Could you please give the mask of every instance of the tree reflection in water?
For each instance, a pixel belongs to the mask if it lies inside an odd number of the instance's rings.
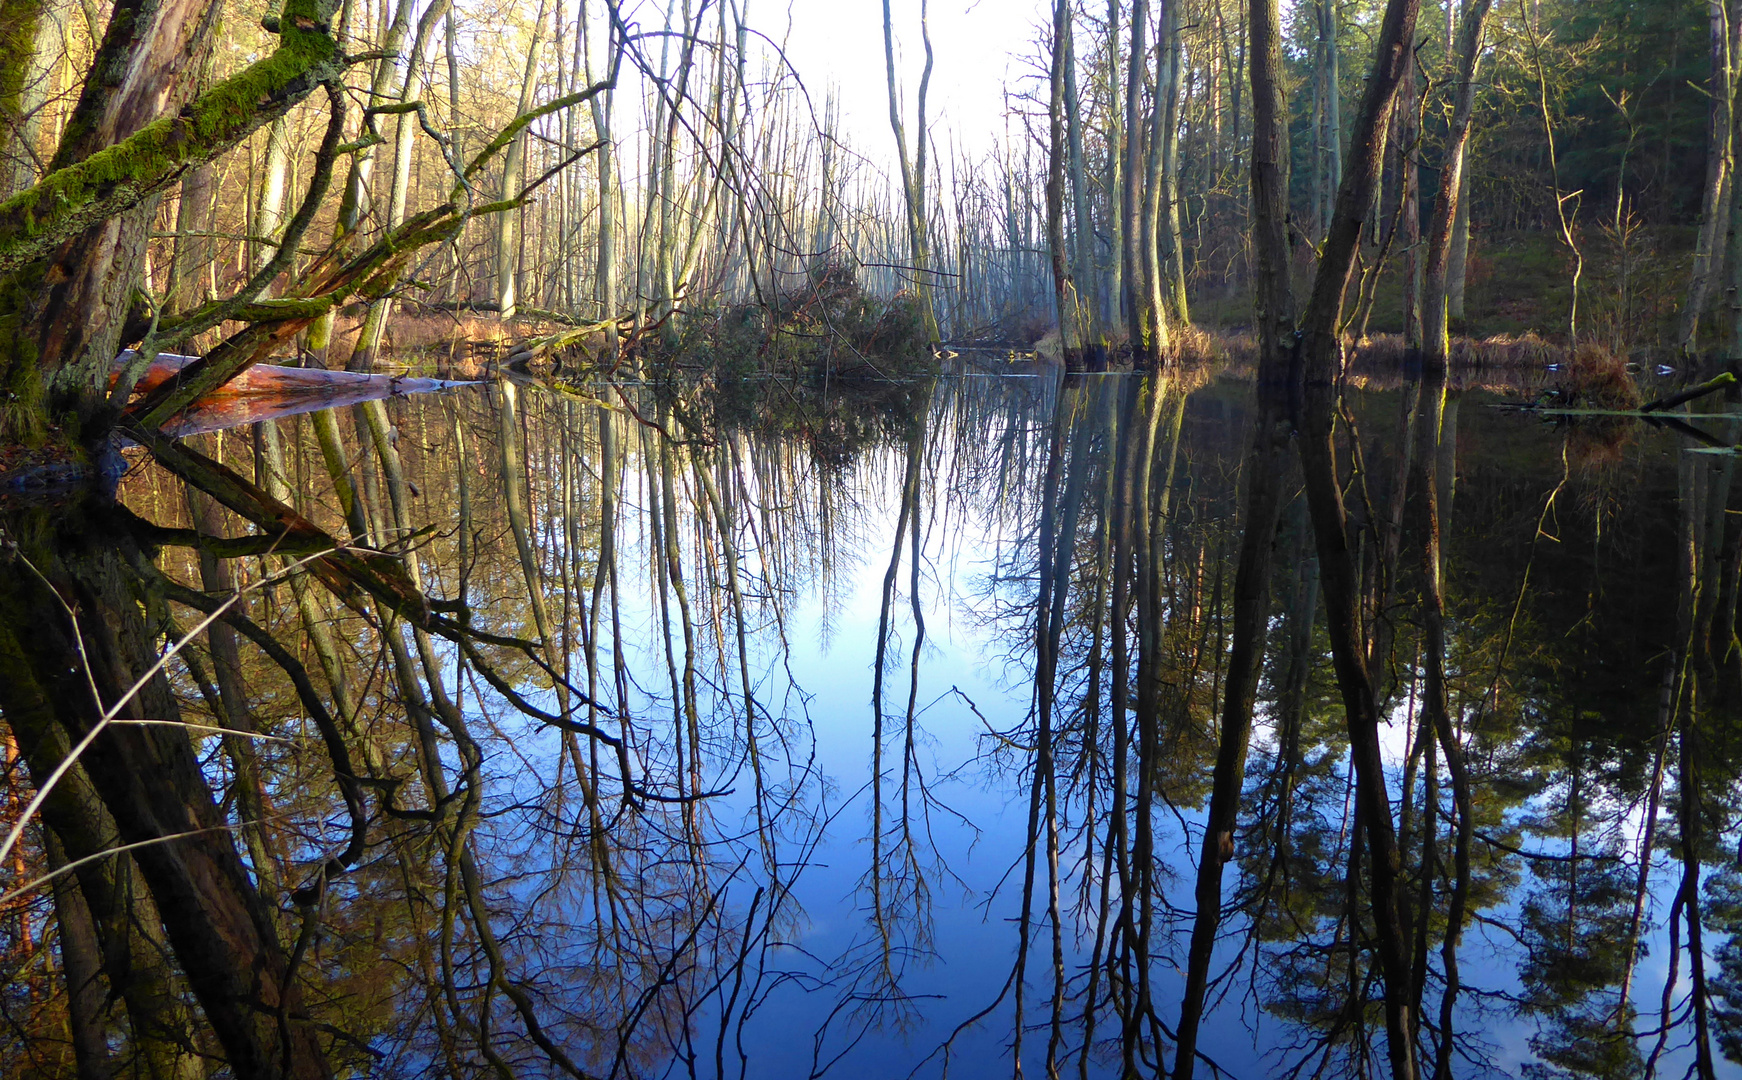
[[[1742,891],[1736,822],[1739,566],[1732,460],[1671,432],[1537,429],[1483,407],[1482,389],[1378,379],[1350,398],[1337,433],[1351,548],[1334,584],[1325,579],[1285,426],[1254,441],[1248,388],[1181,375],[945,379],[866,392],[779,387],[546,389],[515,386],[309,414],[158,445],[109,503],[94,495],[4,504],[0,594],[0,688],[7,770],[1,1060],[8,1075],[203,1077],[221,1060],[237,1075],[766,1075],[802,1067],[844,1075],[1030,1070],[1087,1077],[1165,1072],[1186,1024],[1199,1066],[1240,1075],[1387,1075],[1385,996],[1395,994],[1420,1075],[1713,1076],[1742,1058]],[[1322,606],[1328,587],[1344,590],[1381,722],[1389,821],[1363,820]],[[1381,978],[1372,878],[1374,829],[1395,837],[1400,980]],[[1267,553],[1272,570],[1237,591],[1237,561]]]

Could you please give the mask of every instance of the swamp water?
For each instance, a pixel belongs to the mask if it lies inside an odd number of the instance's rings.
[[[567,394],[506,382],[194,436],[188,442],[326,529],[399,555],[454,633],[424,633],[361,593],[337,600],[308,553],[191,547],[194,532],[239,538],[249,526],[159,467],[142,464],[121,481],[121,504],[157,529],[132,541],[181,592],[143,589],[139,606],[155,651],[197,624],[191,591],[223,597],[296,663],[332,714],[361,782],[365,843],[314,910],[291,895],[353,830],[329,750],[283,664],[223,622],[168,660],[165,692],[184,721],[267,736],[188,736],[289,950],[331,1061],[356,1075],[841,1076],[998,1076],[1012,1073],[1110,1076],[1171,1066],[1228,648],[1251,388],[1233,381],[961,374],[867,393],[769,386],[690,390],[598,385]],[[1496,409],[1496,394],[1474,386],[1449,395],[1438,453],[1451,715],[1466,752],[1476,822],[1453,1032],[1455,1075],[1681,1075],[1694,1063],[1687,909],[1697,897],[1711,1040],[1735,1053],[1742,1036],[1742,880],[1737,864],[1738,538],[1730,456],[1691,453],[1697,436],[1611,417],[1558,425]],[[1278,529],[1266,658],[1200,1052],[1200,1075],[1384,1075],[1385,1039],[1343,717],[1324,632],[1312,533],[1295,478]],[[1422,637],[1401,483],[1411,389],[1392,378],[1349,394],[1361,469],[1343,462],[1406,886],[1413,910],[1426,1075],[1439,1047],[1454,834],[1452,778],[1420,723]],[[11,970],[10,1009],[54,1030],[58,972]],[[13,900],[12,954],[56,924],[46,885]],[[13,536],[53,534],[58,507],[8,508]],[[1735,420],[1691,420],[1722,443],[1742,438]],[[6,1051],[54,1058],[46,1034]]]

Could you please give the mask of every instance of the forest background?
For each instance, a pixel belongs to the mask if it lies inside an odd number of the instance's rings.
[[[1056,323],[1054,250],[1076,299],[1065,351],[1144,356],[1240,351],[1252,322],[1249,176],[1253,127],[1245,7],[1227,0],[1060,4],[1063,22],[979,5],[941,20],[1033,35],[1005,69],[1003,134],[983,132],[985,102],[952,116],[938,59],[975,51],[974,78],[996,53],[952,37],[939,48],[927,3],[905,13],[884,4],[884,56],[820,57],[786,46],[815,39],[816,11],[770,12],[763,30],[739,2],[696,0],[613,11],[601,4],[417,5],[352,1],[334,14],[350,66],[338,159],[321,154],[333,102],[309,95],[209,159],[153,177],[136,213],[149,220],[103,296],[117,320],[86,311],[85,359],[139,343],[157,318],[156,348],[202,353],[246,322],[218,302],[295,294],[334,236],[353,248],[379,239],[454,188],[451,164],[483,149],[518,116],[542,111],[479,168],[470,198],[520,202],[505,212],[472,216],[397,272],[254,356],[324,355],[334,326],[338,353],[324,362],[368,370],[381,349],[572,330],[564,345],[658,328],[667,351],[703,341],[768,358],[780,330],[810,336],[843,314],[830,282],[879,298],[910,297],[929,337],[1031,345]],[[1481,356],[1536,359],[1582,343],[1622,360],[1715,350],[1731,339],[1740,308],[1730,278],[1733,98],[1742,22],[1721,3],[1501,2],[1483,9],[1462,202],[1450,236],[1447,298],[1452,329],[1498,345]],[[1402,86],[1344,328],[1357,341],[1384,331],[1419,344],[1423,258],[1455,101],[1459,5],[1426,4],[1416,29],[1412,76]],[[1283,89],[1288,125],[1288,239],[1301,280],[1326,232],[1381,4],[1314,0],[1283,11]],[[27,192],[50,168],[79,105],[110,14],[101,4],[39,3],[34,37],[14,33],[1,96],[7,195]],[[174,93],[185,99],[270,54],[274,17],[258,5],[222,3],[158,48],[181,55]],[[40,439],[34,387],[74,356],[9,364],[9,433]],[[866,117],[864,83],[882,58],[890,113],[881,132]],[[860,101],[846,124],[830,68],[849,70]],[[1048,171],[1062,157],[1058,239],[1049,234]],[[544,110],[607,77],[622,57],[625,77],[579,104]],[[722,315],[757,308],[755,334],[721,334]],[[1058,107],[1048,98],[1051,69],[1061,69]],[[1056,154],[1047,127],[1061,113]],[[324,171],[326,197],[307,198]]]

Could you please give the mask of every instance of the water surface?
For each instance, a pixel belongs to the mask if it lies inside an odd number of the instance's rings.
[[[327,751],[281,664],[219,625],[167,664],[182,718],[232,729],[244,712],[267,741],[190,735],[285,942],[309,936],[300,974],[341,1065],[382,1075],[460,1074],[900,1077],[1026,1073],[1108,1076],[1170,1068],[1230,639],[1251,389],[1232,378],[1043,375],[945,378],[878,388],[499,385],[283,419],[188,440],[328,532],[401,561],[454,633],[422,631],[378,600],[338,594],[292,558],[155,546],[157,570],[189,590],[224,597],[299,660],[342,729],[364,792],[367,850],[330,885],[313,922],[291,894],[351,829]],[[1455,379],[1437,444],[1450,712],[1468,763],[1476,823],[1452,1031],[1441,1029],[1447,911],[1454,883],[1452,775],[1422,717],[1421,530],[1404,510],[1413,385],[1391,376],[1350,391],[1343,468],[1410,913],[1424,1062],[1450,1037],[1458,1075],[1682,1075],[1701,1020],[1721,1057],[1742,1039],[1735,777],[1737,527],[1729,457],[1691,454],[1696,436],[1620,418],[1551,422],[1495,409],[1501,387]],[[1344,721],[1325,635],[1312,529],[1293,477],[1277,533],[1267,649],[1199,1061],[1234,1076],[1383,1074],[1385,1030]],[[250,527],[161,468],[142,465],[122,482],[125,507],[156,526],[235,537]],[[158,648],[199,617],[171,596]],[[1742,434],[1722,417],[1691,421],[1724,443]],[[1693,1009],[1695,925],[1706,1009]],[[56,511],[10,510],[14,532]],[[39,889],[30,918],[50,926],[52,904]]]

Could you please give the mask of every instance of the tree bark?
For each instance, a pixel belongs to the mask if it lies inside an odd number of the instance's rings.
[[[101,978],[101,953],[93,918],[75,879],[67,870],[68,859],[53,830],[43,829],[43,842],[48,870],[55,875],[51,887],[63,974],[67,988],[68,1023],[79,1080],[107,1080],[114,1075],[103,1015],[105,991]]]
[[[1063,85],[1068,156],[1066,170],[1070,186],[1073,222],[1071,253],[1071,299],[1083,349],[1102,347],[1093,252],[1094,228],[1089,199],[1090,180],[1085,171],[1083,140],[1083,121],[1076,70],[1074,17],[1067,4],[1064,18],[1064,58]],[[1059,17],[1055,13],[1055,35]]]
[[[1727,235],[1730,210],[1726,196],[1730,188],[1733,163],[1731,110],[1734,102],[1733,65],[1738,26],[1733,26],[1726,0],[1707,0],[1709,31],[1710,72],[1708,86],[1708,147],[1701,213],[1689,286],[1679,328],[1679,344],[1684,356],[1696,351],[1699,324],[1706,306],[1712,282],[1723,263],[1720,247]]]
[[[1123,210],[1125,141],[1127,134],[1119,101],[1120,89],[1120,24],[1122,0],[1108,0],[1107,29],[1107,141],[1105,189],[1109,210],[1109,248],[1102,297],[1104,326],[1112,327],[1120,323],[1124,294],[1123,280],[1125,219]]]
[[[928,0],[921,0],[921,29],[926,59],[917,94],[916,134],[913,158],[909,158],[909,145],[901,113],[895,65],[892,16],[889,0],[883,0],[883,23],[890,124],[896,141],[906,210],[906,223],[916,291],[921,303],[921,313],[927,335],[933,341],[940,339],[930,289],[927,191],[929,132],[927,125],[927,98],[934,59],[929,33]]]
[[[1084,329],[1080,324],[1066,243],[1064,208],[1068,149],[1065,133],[1067,119],[1065,106],[1071,15],[1068,0],[1054,0],[1050,77],[1048,178],[1046,188],[1047,235],[1054,292],[1054,305],[1059,333],[1061,351],[1067,370],[1080,367],[1085,339]]]
[[[0,381],[11,395],[0,419],[0,439],[38,443],[46,436],[50,413],[61,416],[72,438],[91,438],[103,427],[107,385],[133,283],[141,269],[152,198],[183,175],[289,110],[316,86],[339,75],[345,62],[329,27],[336,0],[288,0],[280,24],[280,46],[274,53],[180,108],[188,93],[189,58],[209,36],[211,13],[203,0],[129,0],[116,8],[83,93],[44,180],[0,204],[0,276],[14,299],[0,305],[0,320],[18,319],[16,332],[0,335]]]
[[[1286,491],[1294,353],[1294,314],[1287,241],[1288,112],[1283,97],[1280,11],[1275,0],[1250,0],[1249,47],[1254,109],[1251,185],[1259,363],[1256,396],[1258,406],[1246,458],[1244,517],[1234,583],[1233,628],[1209,807],[1200,846],[1195,895],[1196,904],[1173,1070],[1173,1080],[1192,1080],[1214,945],[1221,918],[1221,878],[1237,820],[1256,693],[1262,668],[1269,614],[1275,533]]]
[[[499,215],[496,243],[496,290],[502,322],[514,318],[518,300],[520,263],[519,210],[509,210]],[[547,11],[541,0],[532,30],[518,101],[517,116],[524,116],[532,110],[537,84],[537,72],[544,41],[544,27]],[[521,187],[526,135],[519,131],[508,145],[504,157],[504,169],[499,198],[505,202],[513,198]]]
[[[1147,56],[1148,0],[1134,0],[1131,13],[1129,58],[1127,65],[1123,122],[1126,135],[1123,157],[1123,182],[1121,212],[1124,253],[1122,280],[1129,346],[1140,363],[1152,363],[1160,357],[1153,337],[1157,313],[1153,300],[1155,283],[1147,268],[1146,240],[1153,241],[1153,235],[1146,236],[1142,226],[1144,219],[1144,182],[1148,175],[1145,134],[1151,125],[1142,109],[1142,94]]]
[[[1449,356],[1449,320],[1451,316],[1450,273],[1458,220],[1468,221],[1462,197],[1468,186],[1465,171],[1466,154],[1476,91],[1475,74],[1481,51],[1491,0],[1465,0],[1457,51],[1457,80],[1454,86],[1453,112],[1442,163],[1440,186],[1429,231],[1429,245],[1424,269],[1422,345],[1430,362],[1444,364]]]
[[[1406,74],[1420,0],[1388,0],[1379,32],[1375,59],[1354,129],[1335,210],[1302,323],[1303,382],[1300,449],[1304,483],[1318,547],[1323,594],[1337,680],[1345,708],[1350,751],[1356,777],[1356,798],[1369,850],[1371,900],[1384,987],[1388,1053],[1395,1080],[1414,1077],[1412,990],[1405,903],[1400,893],[1401,861],[1383,768],[1376,695],[1367,667],[1360,623],[1359,579],[1335,459],[1334,431],[1342,346],[1340,331],[1344,297],[1362,227],[1373,206],[1390,118],[1400,81]]]

